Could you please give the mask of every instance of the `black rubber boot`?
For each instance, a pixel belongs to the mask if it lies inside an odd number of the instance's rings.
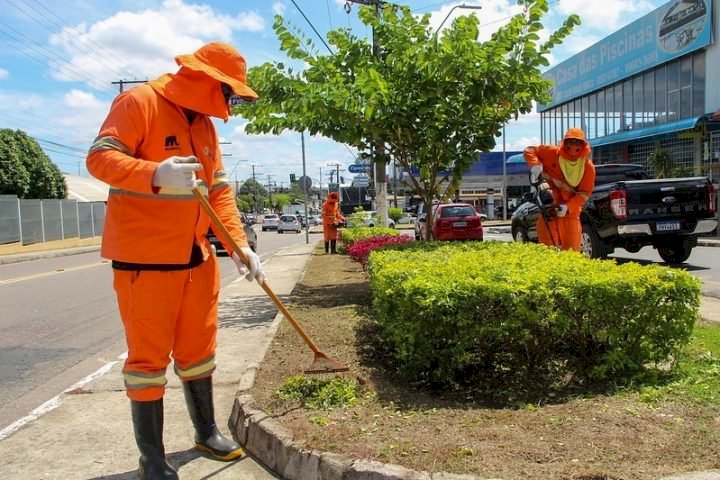
[[[215,424],[212,385],[212,376],[201,379],[183,382],[183,388],[189,413],[196,431],[195,440],[195,447],[200,450],[208,452],[216,459],[224,461],[230,461],[244,456],[244,452],[240,445],[222,435]]]
[[[139,473],[142,480],[170,479],[175,480],[179,478],[177,472],[166,460],[163,442],[163,425],[164,421],[163,402],[162,398],[155,401],[145,402],[131,401],[131,410],[136,442],[141,455],[139,462]]]
[[[331,250],[331,254],[335,254],[337,253],[336,248],[336,240],[331,240],[330,245]]]
[[[329,242],[324,242],[325,252],[326,254],[329,253]]]

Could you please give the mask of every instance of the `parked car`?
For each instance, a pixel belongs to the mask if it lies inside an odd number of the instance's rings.
[[[436,240],[472,240],[483,241],[483,229],[481,216],[472,205],[463,203],[449,203],[445,204],[437,204],[433,205],[433,215],[432,238]],[[420,224],[419,231],[415,233],[417,239],[428,239],[427,230],[426,213],[423,213],[416,223]]]
[[[279,222],[279,216],[276,214],[265,214],[263,217],[262,231],[273,230],[277,230]]]
[[[278,225],[277,226],[277,233],[283,233],[289,231],[297,233],[300,233],[302,229],[302,225],[297,215],[287,214],[280,216]]]
[[[241,213],[240,217],[243,225],[244,231],[247,237],[250,248],[255,252],[257,251],[257,235],[250,223],[246,215]],[[213,231],[211,226],[207,233],[207,237],[216,254],[224,253],[228,254],[218,236]]]
[[[350,227],[354,226],[353,221],[361,219],[365,227],[373,227],[382,225],[382,223],[377,215],[377,211],[364,211],[360,212],[357,212],[346,216],[346,226]],[[395,228],[395,221],[388,217],[388,222],[387,226],[390,228]]]
[[[310,226],[314,226],[321,225],[322,223],[320,216],[316,215],[309,215],[308,218],[308,223]]]
[[[633,253],[637,252],[644,246],[652,245],[666,263],[675,264],[685,262],[697,244],[698,236],[709,233],[716,228],[715,193],[712,184],[707,177],[668,178],[655,180],[649,179],[645,170],[641,165],[629,164],[596,165],[595,189],[582,209],[581,216],[582,232],[581,251],[590,258],[604,258],[619,247]],[[512,217],[511,229],[514,241],[537,241],[536,223],[539,216],[539,209],[529,193],[525,203],[519,206]]]
[[[414,224],[415,220],[416,220],[416,216],[408,212],[405,212],[398,221],[397,223],[400,224]]]

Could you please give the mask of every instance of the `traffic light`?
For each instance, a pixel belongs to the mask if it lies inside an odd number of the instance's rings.
[[[288,176],[290,177],[290,181],[291,183],[295,183],[296,181],[296,174],[292,173]]]

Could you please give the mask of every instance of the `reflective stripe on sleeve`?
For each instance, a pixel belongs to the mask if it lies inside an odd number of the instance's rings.
[[[94,141],[89,150],[89,153],[102,150],[114,150],[118,151],[127,155],[131,155],[133,154],[128,147],[118,140],[114,138],[110,137],[97,137]]]

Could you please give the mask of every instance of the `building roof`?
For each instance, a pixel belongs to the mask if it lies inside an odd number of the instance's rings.
[[[99,201],[106,202],[108,198],[109,186],[103,182],[91,177],[85,177],[67,174],[63,174],[68,188],[67,195],[67,199],[75,199],[79,202],[95,202]]]

